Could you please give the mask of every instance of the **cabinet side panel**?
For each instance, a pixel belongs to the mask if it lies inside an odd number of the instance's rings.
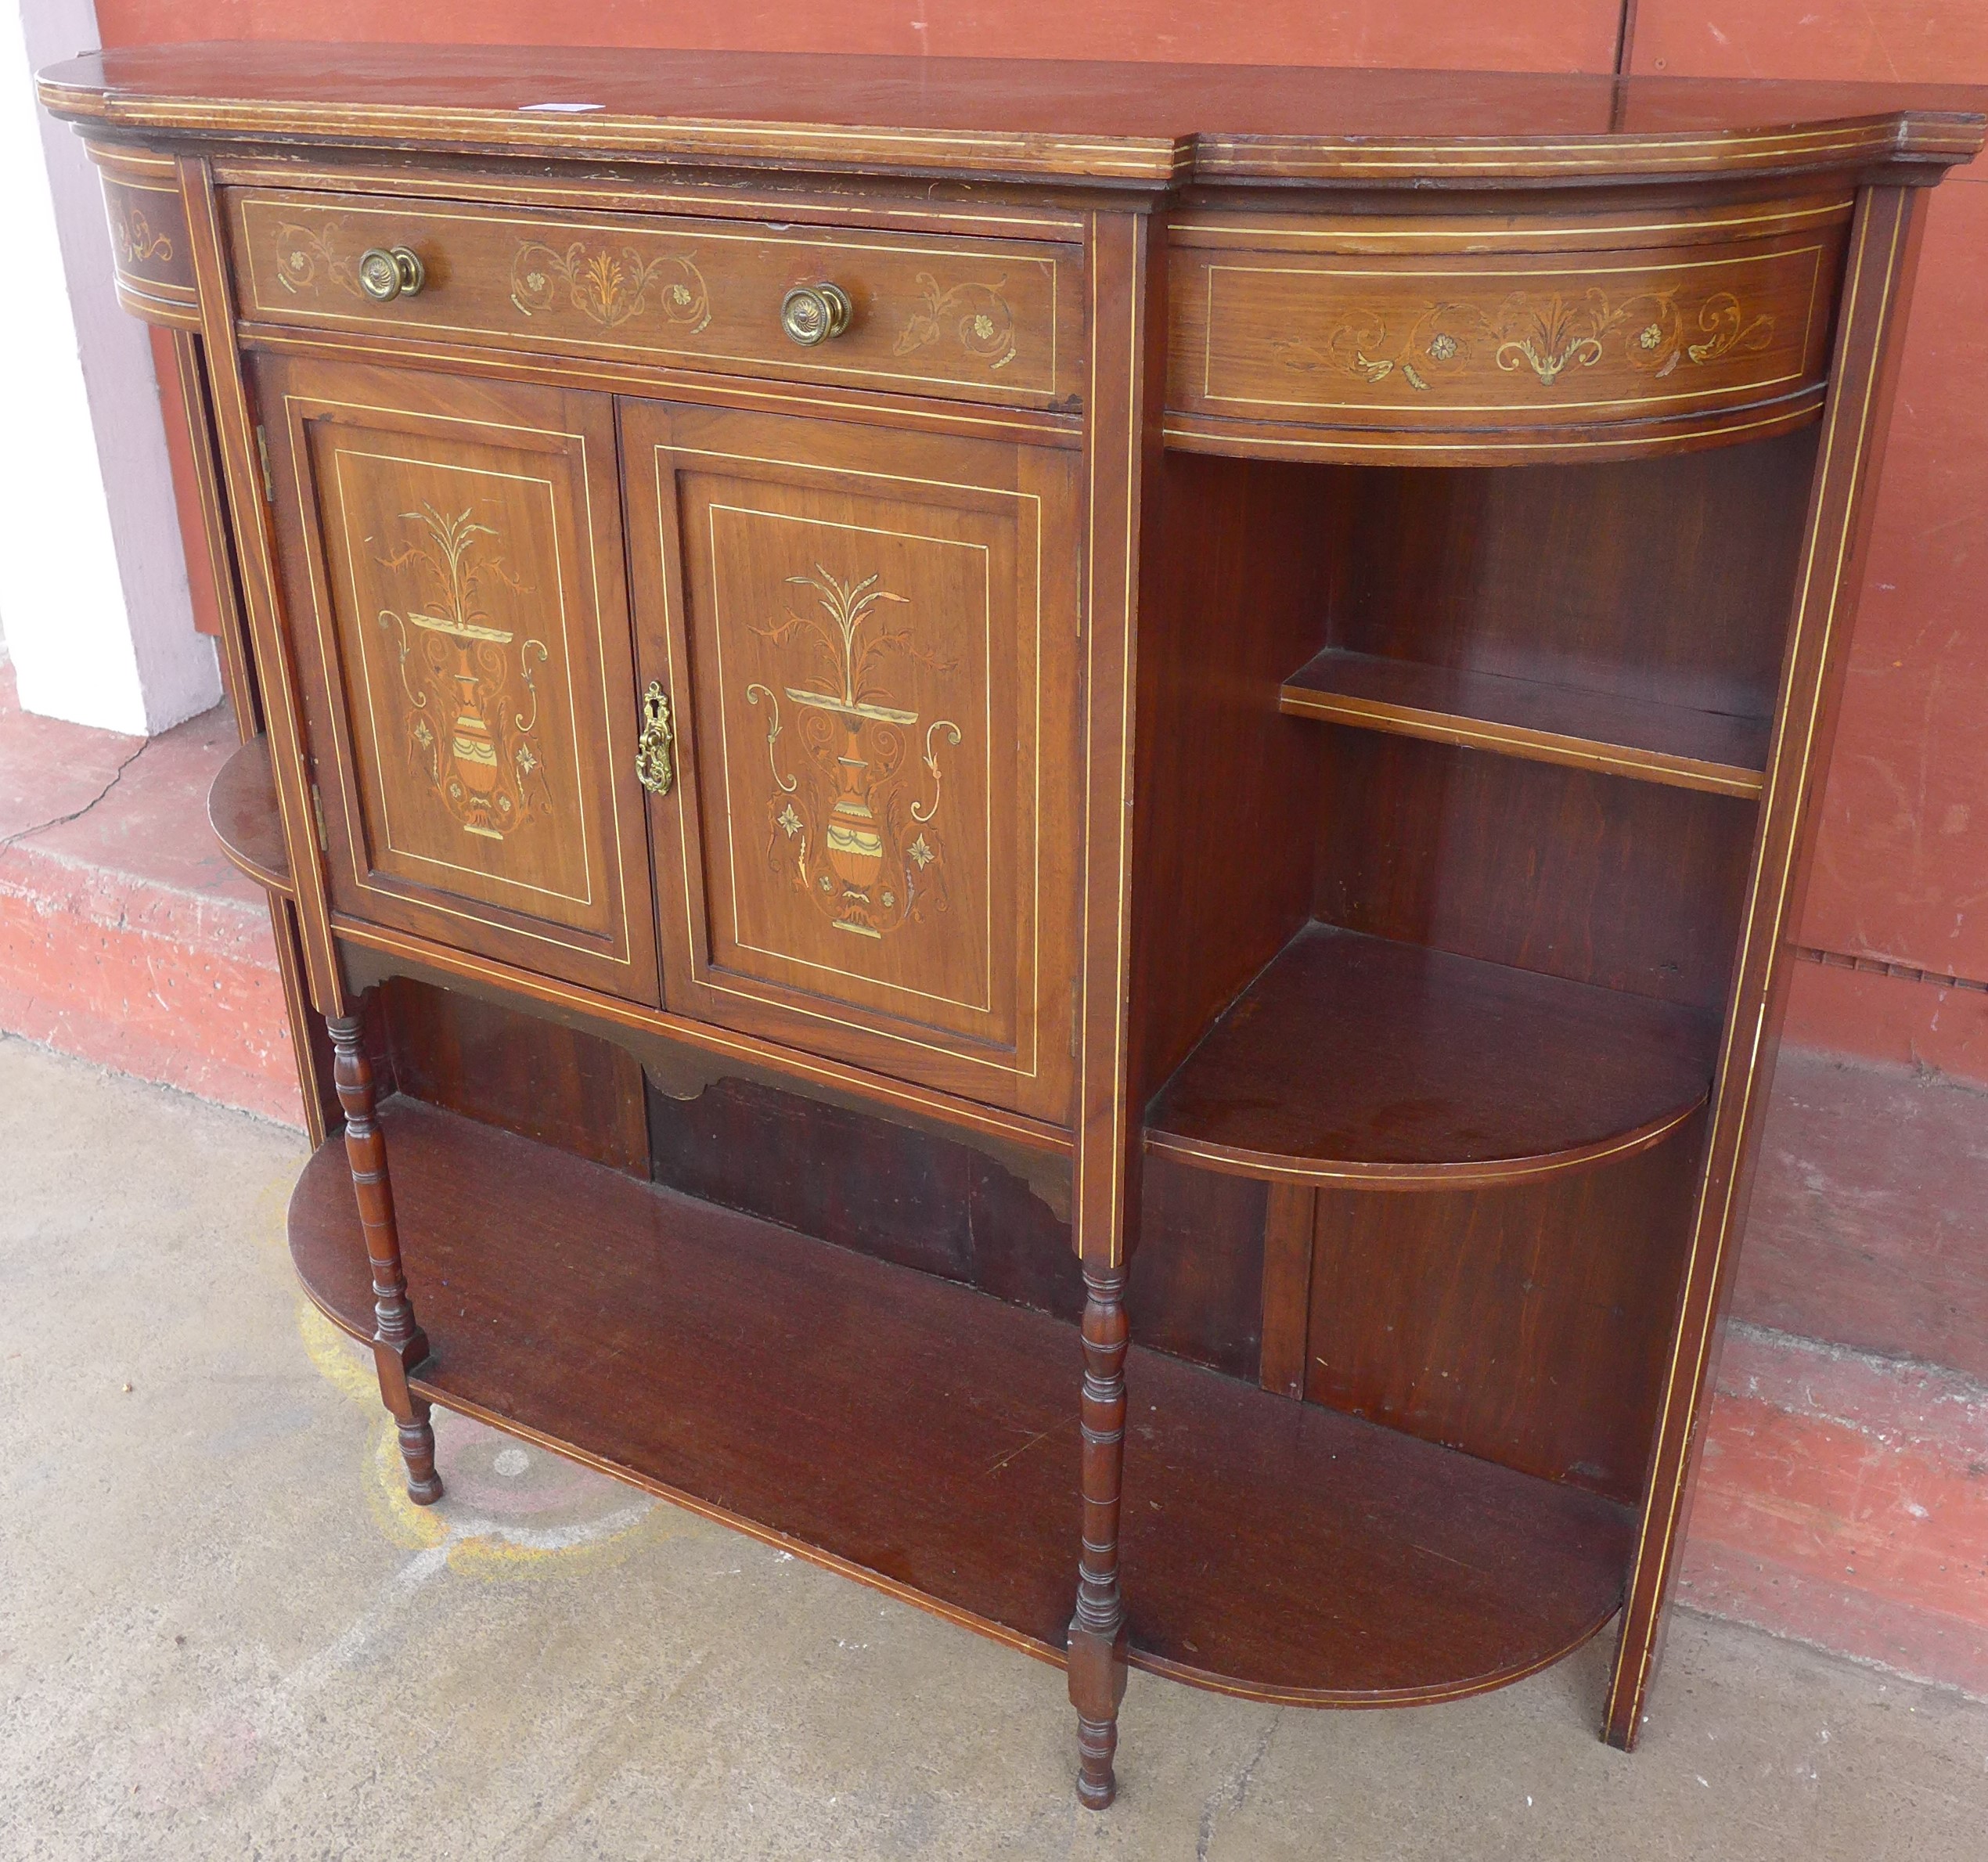
[[[346,1010],[343,985],[330,935],[324,869],[313,818],[306,767],[307,733],[295,671],[288,648],[272,517],[261,463],[261,430],[236,341],[233,293],[225,264],[223,234],[208,164],[190,157],[179,162],[180,182],[187,210],[188,238],[198,291],[212,425],[236,558],[291,872],[297,888],[294,920],[301,939],[308,994],[321,1013],[341,1015]]]
[[[1708,1154],[1604,1727],[1604,1738],[1623,1749],[1634,1745],[1684,1527],[1717,1341],[1716,1325],[1730,1274],[1756,1155],[1812,839],[1813,807],[1824,780],[1851,625],[1918,240],[1914,190],[1874,187],[1863,195],[1853,233],[1836,355],[1806,534],[1723,1045],[1713,1084]]]
[[[1133,970],[1133,1093],[1140,1109],[1218,1015],[1309,917],[1321,733],[1314,725],[1277,711],[1278,687],[1323,643],[1328,549],[1324,535],[1348,474],[1336,470],[1169,453],[1156,475],[1152,566],[1141,587]]]

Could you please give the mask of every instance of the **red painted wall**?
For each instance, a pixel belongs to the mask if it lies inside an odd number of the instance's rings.
[[[1612,69],[1619,13],[1616,0],[1504,0],[1482,8],[1420,0],[1089,0],[1082,5],[1017,5],[1010,0],[845,0],[819,9],[772,0],[604,0],[560,5],[549,0],[441,0],[420,7],[400,0],[98,0],[104,44],[249,38],[531,45],[584,44],[783,51],[835,51],[888,54],[1569,71]]]
[[[1900,393],[1803,935],[1810,945],[1988,983],[1988,326],[1980,313],[1988,283],[1988,172],[1980,160],[1951,176],[1933,197]],[[1639,0],[1630,63],[1637,73],[1988,84],[1988,9],[1977,0]],[[1988,993],[1836,970],[1804,974],[1790,1031],[1799,1040],[1988,1081]]]

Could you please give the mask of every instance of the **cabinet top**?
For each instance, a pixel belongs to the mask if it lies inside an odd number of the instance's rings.
[[[1930,178],[1981,149],[1988,93],[1978,89],[1564,75],[577,49],[319,45],[243,41],[106,50],[55,66],[41,75],[41,99],[58,116],[149,139],[193,136],[459,152],[553,154],[920,175],[1016,177],[1152,187],[1200,182],[1479,186],[1782,174],[1905,164]]]

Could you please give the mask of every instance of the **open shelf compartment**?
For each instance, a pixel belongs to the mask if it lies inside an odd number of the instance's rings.
[[[434,1350],[412,1382],[423,1396],[594,1465],[1050,1661],[1061,1661],[1075,1586],[1079,1525],[1078,1338],[1066,1322],[675,1194],[413,1101],[394,1100],[384,1111],[412,1298]],[[1135,1345],[1130,1355],[1123,1551],[1133,1662],[1201,1684],[1267,1699],[1366,1705],[1449,1698],[1499,1684],[1554,1660],[1595,1632],[1618,1607],[1633,1529],[1630,1511],[1608,1500],[1260,1390]],[[373,1295],[350,1180],[336,1139],[308,1163],[290,1205],[290,1245],[305,1288],[327,1316],[358,1338],[371,1335]]]
[[[1216,1022],[1154,1098],[1147,1114],[1146,1145],[1193,1164],[1277,1180],[1401,1188],[1468,1188],[1522,1183],[1647,1149],[1687,1119],[1707,1097],[1720,1023],[1714,1013],[1313,923],[1302,929]]]
[[[1283,682],[1278,700],[1284,713],[1712,793],[1752,798],[1762,792],[1771,726],[1767,719],[1730,715],[1658,701],[1489,673],[1462,671],[1383,656],[1327,647]]]

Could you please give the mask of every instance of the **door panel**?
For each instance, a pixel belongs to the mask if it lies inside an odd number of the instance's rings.
[[[654,804],[666,991],[672,1006],[712,1021],[1059,1121],[1068,1115],[1075,863],[1074,797],[1077,591],[1075,474],[1070,456],[999,443],[899,434],[812,420],[624,402],[622,418],[642,676],[666,686],[678,720],[682,780],[676,794]]]
[[[641,795],[632,775],[636,702],[624,583],[611,404],[603,398],[385,370],[266,362],[258,380],[320,792],[334,913],[432,937],[454,946],[648,1002],[657,999],[656,960]]]

